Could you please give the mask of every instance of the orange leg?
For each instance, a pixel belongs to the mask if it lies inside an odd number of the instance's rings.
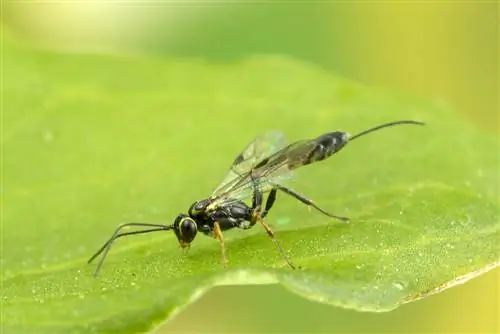
[[[214,238],[218,239],[220,243],[221,251],[221,257],[222,263],[224,267],[227,267],[227,263],[228,263],[225,252],[225,248],[223,236],[220,226],[218,222],[216,222],[214,223],[214,227],[213,234]]]
[[[288,256],[287,256],[278,240],[275,237],[274,233],[271,229],[264,221],[257,212],[254,215],[254,221],[258,220],[264,228],[271,239],[276,245],[281,255],[292,269],[296,269],[296,268],[293,264]]]

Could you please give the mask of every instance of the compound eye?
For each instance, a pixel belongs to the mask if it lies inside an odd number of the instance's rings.
[[[188,217],[186,217],[181,221],[180,226],[181,233],[183,241],[187,243],[190,243],[195,237],[197,233],[197,226],[196,222],[192,219]]]

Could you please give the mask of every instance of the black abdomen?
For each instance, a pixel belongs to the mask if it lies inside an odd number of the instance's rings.
[[[331,132],[318,137],[316,140],[317,145],[311,151],[305,160],[304,165],[323,160],[329,157],[337,152],[346,145],[349,139],[347,134],[343,132]]]

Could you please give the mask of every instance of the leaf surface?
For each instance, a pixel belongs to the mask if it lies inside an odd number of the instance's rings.
[[[84,55],[64,55],[36,52],[5,42],[4,47],[2,153],[2,328],[6,333],[131,332],[150,330],[216,284],[281,284],[293,292],[321,302],[364,311],[389,311],[404,303],[432,294],[497,266],[499,259],[498,137],[475,128],[443,103],[423,101],[406,95],[366,87],[338,78],[310,65],[281,57],[255,58],[232,64],[212,64],[199,61],[125,58]],[[229,269],[222,269],[218,242],[199,235],[187,255],[183,255],[172,232],[124,238],[116,242],[97,280],[91,275],[94,267],[85,261],[108,238],[119,222],[138,221],[170,224],[179,212],[185,212],[193,201],[208,197],[235,157],[255,135],[274,129],[287,133],[289,141],[310,138],[335,129],[355,133],[377,124],[400,119],[425,120],[427,127],[402,126],[381,131],[351,143],[335,156],[323,162],[299,169],[293,187],[327,210],[351,218],[350,224],[331,220],[281,193],[267,221],[301,271],[288,268],[272,243],[259,225],[248,231],[225,232]]]

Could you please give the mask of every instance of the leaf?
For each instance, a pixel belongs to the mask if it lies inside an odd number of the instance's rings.
[[[471,125],[442,102],[428,102],[397,93],[362,86],[334,76],[314,66],[282,57],[258,57],[232,64],[215,64],[192,60],[171,60],[42,53],[5,42],[3,53],[3,149],[2,284],[2,328],[6,333],[37,332],[134,332],[150,330],[217,284],[280,284],[299,295],[328,304],[365,311],[387,311],[465,281],[499,265],[498,138]],[[425,120],[427,127],[405,126],[384,130],[349,144],[345,149],[326,161],[297,170],[298,179],[293,188],[316,201],[322,208],[352,218],[349,224],[330,220],[281,193],[267,220],[295,263],[303,268],[295,271],[288,268],[262,228],[225,232],[229,269],[222,269],[218,242],[199,235],[187,255],[183,255],[172,232],[124,238],[115,244],[97,280],[91,275],[94,267],[85,261],[109,236],[119,223],[130,221],[169,223],[195,201],[207,197],[223,176],[236,154],[257,134],[276,128],[285,132],[290,141],[308,138],[333,130],[357,132],[380,123],[399,119]]]

